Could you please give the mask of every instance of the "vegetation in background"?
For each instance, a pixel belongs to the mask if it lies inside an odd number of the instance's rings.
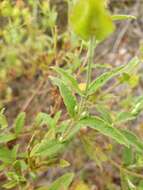
[[[112,92],[111,90],[126,84],[129,89],[135,88],[138,85],[139,77],[138,71],[141,65],[141,61],[138,57],[134,57],[126,64],[112,68],[105,65],[101,75],[96,77],[93,75],[98,68],[94,62],[94,53],[96,48],[115,31],[115,21],[130,19],[136,19],[131,15],[112,15],[108,10],[106,0],[79,0],[67,2],[69,7],[69,25],[67,30],[63,33],[59,33],[56,23],[58,15],[55,8],[50,6],[47,1],[37,1],[30,0],[27,4],[22,1],[13,2],[5,0],[0,3],[1,25],[0,36],[1,34],[0,77],[2,82],[11,80],[10,73],[15,77],[25,75],[32,78],[39,69],[42,72],[40,80],[41,81],[48,76],[48,80],[51,82],[53,87],[57,86],[65,106],[60,108],[54,114],[39,112],[28,126],[26,124],[26,112],[20,112],[14,121],[9,124],[5,114],[5,109],[2,108],[0,114],[0,169],[3,179],[0,183],[2,189],[49,190],[87,190],[91,189],[84,176],[84,173],[78,174],[73,170],[70,162],[62,155],[68,150],[77,148],[73,146],[77,139],[83,148],[85,154],[98,165],[98,169],[104,172],[104,165],[109,164],[117,171],[120,178],[120,189],[127,190],[134,189],[143,190],[142,158],[143,150],[143,143],[141,138],[132,131],[126,127],[126,123],[130,123],[137,118],[143,109],[143,96],[130,96],[126,101],[123,95],[119,100]],[[58,167],[64,172],[51,183],[42,184],[37,182],[42,174],[54,167]],[[116,189],[113,183],[107,181],[105,189]],[[118,149],[120,153],[120,159],[116,159]],[[75,180],[77,175],[79,175],[79,181]],[[111,100],[116,103],[111,105]],[[103,141],[98,140],[101,136]]]

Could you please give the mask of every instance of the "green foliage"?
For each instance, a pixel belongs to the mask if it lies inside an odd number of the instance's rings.
[[[25,72],[25,66],[31,65],[30,74],[34,76],[38,66],[40,70],[46,69],[42,72],[46,72],[47,66],[53,58],[54,52],[52,48],[54,43],[52,39],[55,34],[51,36],[46,34],[51,33],[51,31],[55,26],[57,18],[57,14],[54,8],[51,8],[49,2],[42,1],[40,2],[36,1],[31,3],[33,1],[29,1],[25,2],[23,1],[17,2],[12,2],[8,0],[0,1],[0,15],[1,19],[0,26],[1,24],[0,35],[3,45],[0,46],[1,55],[0,58],[0,81],[7,80],[10,78],[8,73],[14,73],[14,76],[20,76],[24,73],[29,74],[29,72]],[[44,55],[48,55],[48,58],[41,63],[38,62]]]
[[[77,149],[74,143],[81,142],[87,156],[91,159],[103,170],[102,163],[111,164],[119,170],[122,189],[141,189],[143,176],[139,173],[143,163],[143,143],[141,137],[135,134],[136,130],[132,131],[124,127],[139,116],[143,109],[143,96],[132,97],[130,101],[126,100],[123,104],[123,99],[126,94],[119,99],[110,91],[110,86],[109,81],[117,82],[117,85],[128,85],[129,90],[137,87],[139,82],[138,70],[140,66],[140,60],[137,56],[126,64],[112,68],[105,64],[99,67],[104,68],[103,72],[96,78],[92,80],[92,70],[97,67],[93,65],[94,59],[94,51],[95,47],[114,32],[115,28],[113,21],[129,19],[136,19],[131,15],[111,15],[108,10],[106,0],[76,0],[73,2],[69,2],[69,23],[75,34],[68,31],[59,35],[56,23],[57,17],[57,12],[51,7],[49,2],[31,0],[26,3],[23,1],[17,1],[14,3],[5,0],[0,3],[0,15],[5,23],[0,30],[1,41],[5,44],[0,46],[1,53],[0,60],[0,75],[2,80],[6,80],[6,77],[11,69],[16,69],[16,76],[22,75],[23,69],[28,66],[31,70],[26,72],[27,76],[34,76],[37,69],[41,71],[41,69],[46,82],[48,73],[48,81],[52,82],[50,90],[55,85],[54,92],[63,99],[64,106],[59,100],[60,106],[50,107],[51,112],[47,113],[42,111],[32,118],[26,118],[26,112],[19,112],[12,125],[8,116],[7,118],[3,108],[0,114],[0,170],[6,180],[0,182],[1,187],[5,189],[33,189],[42,190],[46,189],[50,190],[89,189],[84,182],[72,184],[75,174],[70,172],[71,168],[66,170],[67,167],[72,167],[66,157],[69,152],[73,149]],[[37,184],[42,173],[54,167],[63,169],[66,173],[54,181],[55,177],[51,178],[53,181],[51,185]],[[114,156],[121,157],[120,163],[113,160]],[[111,105],[110,101],[117,99],[115,105]],[[78,172],[78,177],[84,177],[84,170],[82,175]],[[34,94],[28,103],[38,94]],[[82,56],[87,53],[87,60]],[[42,58],[46,55],[46,60]],[[118,152],[116,147],[120,147]],[[113,188],[112,183],[109,187]],[[56,62],[56,66],[52,65]],[[51,63],[52,67],[48,67]],[[104,89],[106,85],[109,87]],[[77,38],[78,35],[81,39]]]
[[[112,19],[110,15],[105,7],[105,0],[99,0],[101,1],[95,0],[77,0],[71,11],[70,18],[70,22],[72,27],[76,34],[77,34],[82,38],[86,40],[88,40],[92,37],[94,37],[98,40],[102,40],[106,38],[113,32],[115,27],[112,21]],[[106,27],[106,31],[105,29]]]
[[[30,154],[31,158],[33,156],[51,156],[56,154],[62,150],[64,146],[64,144],[59,142],[60,141],[54,140],[50,140],[46,138],[43,138],[42,142],[39,142],[41,143],[35,145],[32,150]]]
[[[21,112],[17,117],[14,123],[14,128],[16,136],[18,136],[21,132],[24,126],[25,120],[26,115],[25,114],[24,112]]]
[[[92,116],[85,118],[81,120],[80,119],[80,124],[85,126],[85,125],[97,130],[98,131],[103,134],[112,138],[118,142],[119,143],[124,145],[128,147],[129,146],[128,141],[122,133],[116,128],[115,128],[111,125],[110,125],[100,118],[98,117],[90,117]]]
[[[74,175],[73,173],[68,173],[64,175],[57,179],[49,188],[49,190],[60,190],[64,189],[67,190],[73,179]]]
[[[91,95],[91,94],[96,92],[98,90],[104,85],[111,79],[116,76],[120,74],[122,74],[126,72],[126,73],[130,71],[131,73],[131,70],[135,68],[140,62],[140,61],[137,57],[135,58],[128,63],[127,65],[121,66],[118,68],[112,69],[112,71],[107,72],[103,74],[96,79],[94,79],[96,80],[92,82],[89,87],[88,94]]]
[[[71,91],[66,84],[65,85],[63,81],[53,77],[51,79],[54,83],[55,84],[58,86],[62,97],[63,97],[63,100],[68,111],[71,117],[75,117],[76,114],[75,109],[77,105],[77,104],[75,96],[73,96]]]
[[[2,129],[7,128],[8,124],[7,120],[3,112],[4,111],[3,109],[0,113],[0,128]]]

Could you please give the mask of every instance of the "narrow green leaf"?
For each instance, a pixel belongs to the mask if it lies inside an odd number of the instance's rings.
[[[136,19],[136,17],[132,15],[112,15],[112,20],[114,21],[123,20],[132,19]]]
[[[119,74],[120,74],[124,67],[122,66],[117,68],[116,68],[111,71],[105,73],[100,76],[94,81],[90,84],[88,94],[89,95],[96,92],[98,90],[107,83],[110,79]]]
[[[136,117],[130,112],[120,112],[119,114],[118,112],[116,119],[114,123],[117,124],[126,123],[126,122],[134,120]]]
[[[13,163],[15,159],[15,156],[12,152],[12,150],[8,150],[10,149],[4,147],[0,147],[0,160],[7,164]]]
[[[20,134],[24,126],[25,120],[26,115],[25,112],[20,112],[22,113],[19,113],[15,121],[14,120],[14,125],[13,125],[15,132],[16,136]]]
[[[12,180],[8,182],[3,185],[3,188],[7,189],[11,189],[17,186],[18,182],[14,180]]]
[[[124,147],[123,152],[123,161],[124,165],[128,166],[132,164],[133,162],[133,152],[131,147],[127,148],[128,147]]]
[[[53,183],[49,188],[48,190],[68,190],[68,188],[70,185],[74,177],[74,174],[72,173],[68,173],[64,174],[64,175],[60,177],[54,182]]]
[[[129,72],[137,66],[140,62],[138,58],[136,57],[133,59],[126,65],[118,67],[108,72],[104,73],[92,82],[89,87],[88,94],[89,95],[93,94],[94,93],[102,87],[111,79],[117,75],[121,74],[125,72]]]
[[[41,126],[46,125],[52,128],[56,127],[55,126],[55,122],[53,118],[48,114],[47,113],[39,112],[41,113],[37,113],[39,114],[37,115],[35,120],[34,123],[35,126]]]
[[[143,110],[143,96],[139,96],[133,106],[131,113],[136,116]]]
[[[141,62],[139,58],[137,57],[135,57],[132,59],[125,65],[122,73],[125,72],[125,73],[129,73],[129,74],[135,69],[136,69]]]
[[[75,117],[76,113],[75,112],[75,108],[77,104],[77,102],[75,96],[73,96],[71,91],[70,90],[64,82],[63,82],[57,78],[53,77],[51,77],[51,79],[54,83],[56,85],[59,87],[60,93],[63,99],[65,105],[67,109],[69,114],[71,117]]]
[[[42,142],[34,146],[30,154],[31,158],[33,156],[51,156],[56,154],[60,152],[65,146],[65,144],[63,143],[61,143],[57,140],[42,139],[44,140],[40,141]]]
[[[10,133],[6,134],[0,134],[0,143],[6,143],[15,139],[16,139],[16,136],[14,134]]]
[[[115,124],[125,123],[125,122],[133,120],[137,118],[137,117],[143,109],[143,96],[139,96],[135,102],[134,102],[130,111],[131,112],[122,112],[118,113],[116,117]]]
[[[127,140],[129,145],[131,145],[136,148],[139,152],[143,152],[143,144],[142,140],[137,137],[134,133],[129,131],[130,130],[120,129],[120,132],[125,136]]]
[[[129,146],[129,142],[128,141],[124,135],[124,134],[121,133],[120,130],[114,127],[103,120],[101,118],[97,117],[92,117],[90,116],[86,118],[80,120],[79,124],[86,126],[90,126],[88,127],[95,129],[104,135],[108,136],[109,137],[110,137],[115,140],[120,144],[122,144],[128,147]]]
[[[6,118],[4,114],[1,112],[0,113],[0,128],[3,129],[8,127],[8,123]]]
[[[54,67],[52,68],[59,74],[60,74],[64,82],[68,85],[69,84],[73,90],[74,90],[80,95],[82,95],[82,93],[79,88],[77,80],[69,73],[63,69],[62,68]]]

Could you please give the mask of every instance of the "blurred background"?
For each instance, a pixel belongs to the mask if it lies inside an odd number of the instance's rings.
[[[41,111],[48,113],[52,116],[59,110],[65,110],[61,97],[57,88],[52,85],[48,79],[49,75],[53,75],[52,71],[49,67],[56,65],[63,67],[65,66],[73,72],[77,73],[77,77],[81,83],[84,79],[84,74],[78,75],[83,72],[79,68],[84,61],[86,54],[85,49],[79,56],[79,40],[74,36],[71,37],[68,25],[68,3],[64,0],[12,0],[1,0],[0,3],[0,109],[4,108],[10,124],[20,111],[25,111],[27,115],[27,128],[37,113]],[[100,45],[95,52],[95,56],[94,60],[97,68],[93,73],[93,78],[110,68],[125,64],[134,57],[139,56],[143,61],[143,0],[110,0],[108,5],[111,12],[115,14],[119,13],[135,15],[138,19],[134,20],[128,20],[116,23],[117,27],[116,32],[107,40]],[[74,170],[79,177],[82,174],[86,182],[91,185],[92,190],[105,190],[120,189],[120,182],[118,174],[110,165],[103,166],[104,172],[98,168],[94,161],[83,154],[83,148],[77,139],[71,147],[70,152],[67,150],[63,157],[68,159],[72,166],[72,171]],[[106,88],[111,87],[110,92],[116,97],[113,102],[111,98],[107,103],[110,110],[117,110],[121,107],[128,109],[130,103],[134,95],[141,95],[143,91],[143,65],[141,65],[140,70],[136,72],[129,78],[126,85],[112,86],[112,81],[108,84]],[[62,173],[59,168],[42,174],[39,183],[41,183],[44,175],[44,181],[51,181]],[[143,135],[143,114],[137,120],[129,125],[142,137]],[[102,138],[98,137],[99,144],[104,145]],[[94,139],[94,133],[90,134],[88,130],[89,135]],[[126,99],[120,104],[119,100]],[[116,155],[117,160],[121,158]],[[63,118],[67,116],[65,114]],[[120,151],[117,153],[120,155]]]

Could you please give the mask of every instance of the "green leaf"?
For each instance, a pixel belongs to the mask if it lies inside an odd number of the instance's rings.
[[[125,123],[125,122],[133,120],[137,118],[137,117],[143,109],[143,96],[140,96],[135,98],[136,99],[135,103],[134,101],[131,109],[130,112],[121,112],[117,114],[116,119],[114,123],[116,124]]]
[[[74,177],[74,174],[72,173],[68,173],[64,174],[64,175],[60,177],[54,182],[53,183],[49,188],[48,190],[68,190],[68,188],[70,185]]]
[[[137,66],[140,62],[138,58],[136,57],[130,61],[127,65],[121,66],[114,69],[103,74],[96,79],[90,84],[88,92],[88,95],[90,95],[94,93],[102,87],[111,79],[117,75],[121,74],[125,72],[129,72]]]
[[[114,21],[123,20],[132,19],[136,19],[136,17],[132,15],[112,15],[112,20]]]
[[[14,125],[13,125],[15,132],[16,136],[18,136],[21,132],[24,126],[25,120],[26,115],[25,112],[20,112],[22,113],[19,113],[15,121],[14,120]]]
[[[139,65],[141,62],[139,58],[137,57],[135,57],[132,59],[125,65],[122,73],[125,72],[125,73],[129,73],[130,74],[131,73],[132,75],[132,70],[133,72],[135,68],[136,69]]]
[[[8,123],[6,118],[2,111],[0,113],[0,128],[3,129],[8,127]]]
[[[47,138],[48,139],[44,139],[41,141],[42,142],[34,146],[30,154],[31,158],[33,156],[52,156],[60,152],[65,146],[65,144],[60,142],[59,141],[55,139],[56,140],[50,140]]]
[[[70,16],[69,18],[70,24],[74,32],[82,38],[82,39],[87,40],[88,40],[93,37],[100,41],[105,39],[106,38],[114,31],[115,27],[112,21],[112,19],[109,13],[105,7],[105,0],[77,0],[73,6],[70,12]]]
[[[136,150],[142,153],[143,153],[143,143],[141,139],[137,137],[134,133],[129,131],[130,130],[120,129],[120,132],[125,136],[127,140],[129,145],[131,146],[131,145],[136,148]]]
[[[127,148],[128,147],[124,147],[123,152],[123,159],[124,165],[128,166],[132,164],[133,162],[133,152],[131,147]]]
[[[139,96],[133,106],[131,113],[135,116],[137,116],[143,109],[143,96]]]
[[[7,164],[13,163],[15,159],[15,156],[12,152],[12,150],[8,150],[10,149],[4,147],[0,147],[0,160]]]
[[[46,113],[41,112],[39,113],[38,114],[36,117],[34,124],[36,126],[41,126],[46,125],[52,128],[55,128],[56,123],[52,117],[48,114]]]
[[[56,85],[59,87],[60,93],[63,99],[65,105],[67,109],[69,114],[71,117],[75,117],[76,113],[75,112],[75,108],[77,104],[77,102],[75,96],[73,96],[71,91],[70,90],[64,82],[63,82],[57,78],[53,77],[51,77],[51,79],[54,83]]]
[[[3,188],[7,189],[11,189],[17,186],[18,184],[18,182],[14,180],[12,180],[8,182],[3,185]]]
[[[119,114],[118,112],[116,119],[114,123],[117,124],[126,123],[126,122],[134,120],[136,117],[130,112],[120,112]]]
[[[125,136],[120,131],[120,130],[114,127],[106,122],[100,118],[98,117],[94,117],[90,116],[86,118],[80,120],[79,124],[85,126],[89,126],[91,128],[95,129],[100,132],[100,133],[109,137],[113,139],[120,144],[122,144],[128,147],[129,147],[129,143]]]
[[[64,70],[64,69],[56,67],[53,67],[53,68],[57,73],[61,75],[63,81],[68,85],[69,84],[73,90],[74,90],[80,95],[82,95],[82,93],[79,88],[77,80],[69,73],[67,73],[69,72]]]
[[[6,143],[15,139],[16,139],[16,136],[14,134],[10,133],[6,134],[0,134],[0,143]]]
[[[101,105],[96,104],[98,105],[96,105],[96,110],[100,113],[100,117],[104,118],[102,119],[109,123],[112,124],[112,119],[110,110],[105,106]]]
[[[98,90],[107,83],[110,79],[119,74],[120,74],[123,69],[123,66],[121,66],[121,67],[113,69],[114,70],[105,73],[100,76],[94,81],[90,84],[88,92],[88,96],[89,95],[96,92]]]
[[[59,165],[59,166],[63,168],[71,166],[69,165],[71,164],[67,161],[63,159],[61,159]]]

